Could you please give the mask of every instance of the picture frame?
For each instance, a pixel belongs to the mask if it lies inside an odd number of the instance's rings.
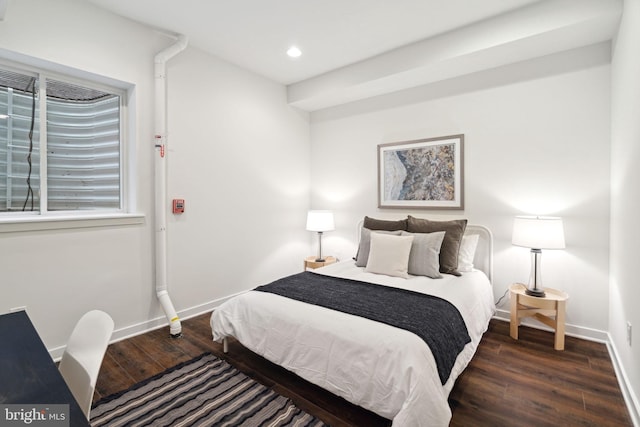
[[[445,209],[460,210],[464,208],[464,134],[453,135],[408,141],[378,144],[378,208],[427,209]]]

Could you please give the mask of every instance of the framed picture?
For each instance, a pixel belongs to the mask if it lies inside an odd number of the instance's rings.
[[[464,208],[463,187],[463,152],[464,134],[378,145],[378,208],[460,209]]]

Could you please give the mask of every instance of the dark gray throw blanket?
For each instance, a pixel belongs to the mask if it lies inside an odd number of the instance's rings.
[[[309,272],[304,272],[277,280],[267,285],[258,287],[254,290],[272,293],[289,298],[358,316],[410,331],[424,340],[431,350],[435,359],[441,383],[445,385],[457,357],[467,343],[471,341],[464,320],[455,306],[441,298],[412,291],[348,279],[326,276]]]

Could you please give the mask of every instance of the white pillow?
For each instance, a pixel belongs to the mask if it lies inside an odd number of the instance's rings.
[[[357,254],[356,255],[356,266],[361,267],[365,267],[369,256],[370,246],[370,235],[373,233],[378,233],[395,235],[399,236],[402,232],[401,230],[395,231],[376,230],[372,230],[362,227],[360,235],[360,241]]]
[[[442,277],[439,272],[440,265],[439,262],[439,256],[442,243],[445,236],[445,230],[440,232],[424,233],[415,233],[403,232],[401,236],[414,236],[408,266],[408,273],[412,275],[421,276],[425,276],[436,279]]]
[[[472,235],[464,235],[462,239],[460,248],[459,252],[458,265],[458,272],[468,272],[473,271],[474,266],[473,263],[477,246],[479,239],[479,234],[474,234]]]
[[[411,248],[414,236],[397,236],[380,233],[371,233],[370,240],[370,250],[365,271],[397,277],[408,278],[408,265]]]

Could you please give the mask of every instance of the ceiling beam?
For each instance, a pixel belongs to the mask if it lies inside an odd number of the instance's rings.
[[[622,2],[606,0],[556,0],[541,2],[428,39],[411,44],[360,62],[287,86],[288,103],[306,111],[314,111],[371,97],[390,93],[538,57],[611,40],[617,28],[622,11]]]

